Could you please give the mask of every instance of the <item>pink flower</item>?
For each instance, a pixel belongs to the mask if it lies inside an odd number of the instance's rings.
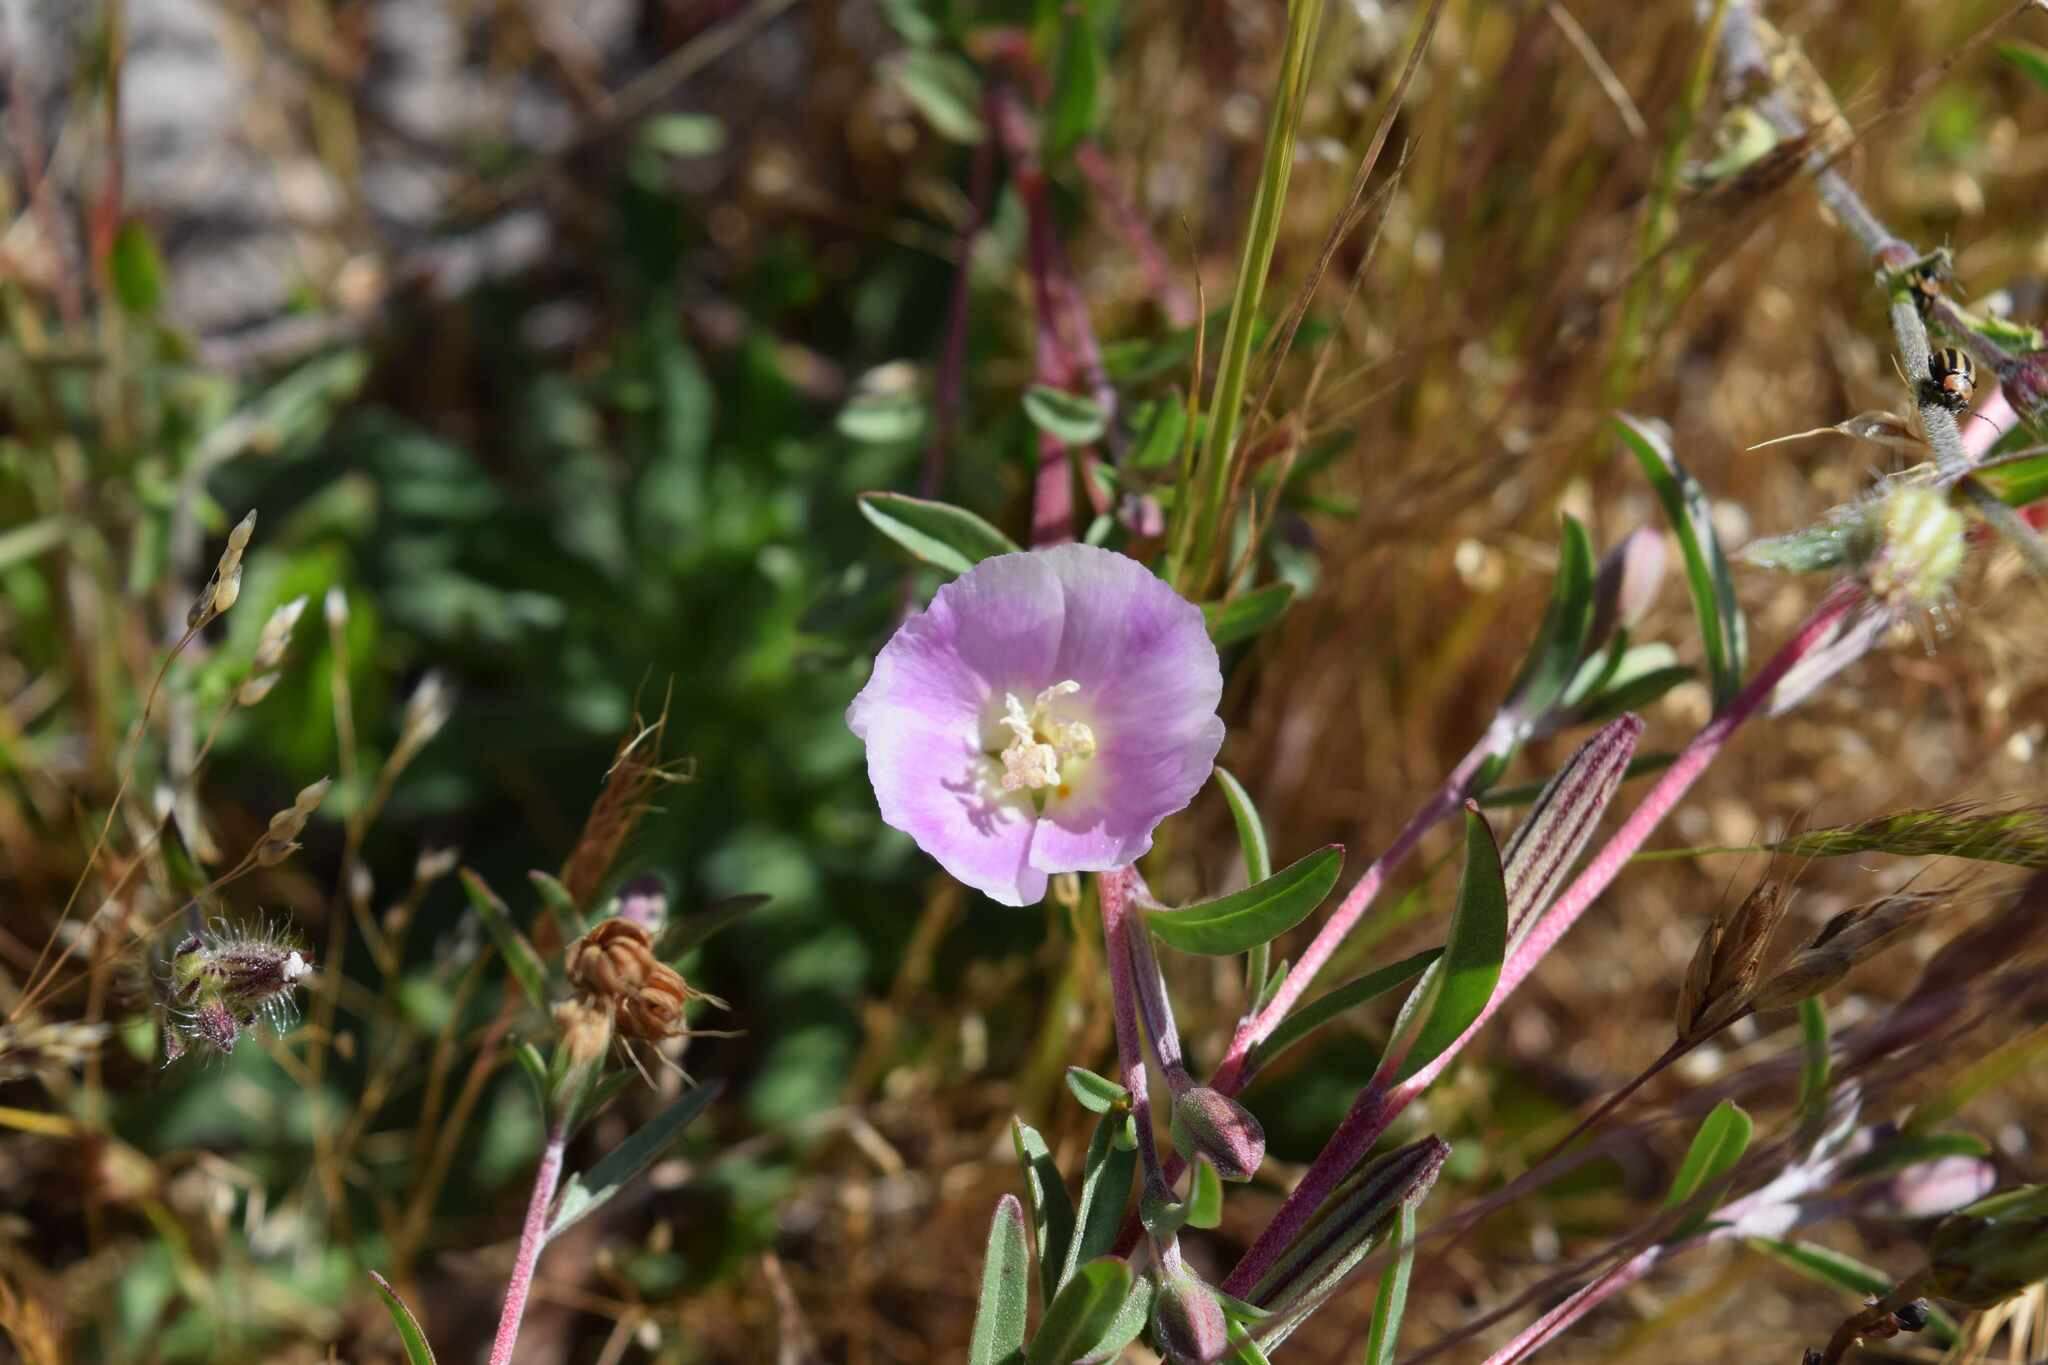
[[[987,559],[939,590],[929,608],[907,620],[881,651],[869,682],[847,710],[848,726],[866,743],[869,772],[885,822],[909,835],[957,879],[1008,905],[1041,900],[1051,873],[1110,870],[1147,853],[1157,824],[1189,803],[1207,779],[1222,740],[1220,667],[1200,611],[1133,559],[1089,546],[1069,544]]]

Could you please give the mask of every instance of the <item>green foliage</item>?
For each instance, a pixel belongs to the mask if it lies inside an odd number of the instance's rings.
[[[1401,1009],[1380,1072],[1389,1080],[1405,1080],[1426,1066],[1456,1041],[1487,1006],[1499,977],[1507,938],[1507,901],[1498,847],[1488,825],[1475,808],[1467,808],[1465,824],[1465,861],[1443,954],[1427,968]]]
[[[1129,1092],[1121,1085],[1092,1071],[1076,1066],[1066,1068],[1066,1081],[1068,1089],[1083,1107],[1097,1114],[1107,1114],[1113,1109],[1127,1106],[1130,1101]]]
[[[1748,1146],[1755,1127],[1747,1112],[1732,1102],[1723,1099],[1703,1121],[1672,1184],[1665,1201],[1666,1208],[1677,1209],[1714,1186],[1734,1168]],[[1700,1209],[1683,1222],[1673,1236],[1680,1239],[1699,1227],[1708,1215],[1708,1210]]]
[[[1074,1210],[1063,1178],[1044,1139],[1036,1130],[1016,1119],[1012,1124],[1013,1145],[1025,1175],[1043,1297],[1048,1302],[1056,1295],[1074,1230]]]
[[[1220,648],[1252,638],[1266,631],[1284,615],[1296,593],[1294,585],[1280,581],[1224,601],[1205,603],[1202,608],[1211,639]]]
[[[980,560],[995,555],[1018,552],[1019,546],[975,514],[952,505],[896,494],[872,493],[863,495],[858,503],[862,514],[885,535],[919,559],[951,573],[964,573]]]
[[[1398,1250],[1392,1263],[1384,1272],[1376,1295],[1363,1365],[1392,1365],[1414,1263],[1418,1205],[1411,1200],[1401,1206],[1392,1236]]]
[[[968,1356],[970,1365],[1022,1365],[1029,1304],[1029,1254],[1025,1239],[1021,1206],[1014,1196],[1005,1195],[999,1200],[987,1245],[982,1284]]]
[[[1119,1316],[1135,1284],[1129,1263],[1117,1257],[1101,1257],[1080,1266],[1053,1298],[1029,1347],[1028,1365],[1071,1365],[1093,1349]]]
[[[370,1276],[398,1331],[402,1348],[410,1365],[435,1365],[435,1357],[428,1342],[416,1319],[390,1284],[380,1275],[370,1271]]]
[[[1230,894],[1175,909],[1147,910],[1146,925],[1163,942],[1179,951],[1215,956],[1233,955],[1267,943],[1300,923],[1320,905],[1338,880],[1343,862],[1342,845],[1330,845],[1301,859],[1264,880]]]
[[[546,1227],[546,1237],[551,1240],[609,1200],[672,1146],[686,1127],[706,1109],[724,1087],[721,1080],[690,1087],[683,1096],[637,1130],[585,1172],[568,1176],[557,1196]]]

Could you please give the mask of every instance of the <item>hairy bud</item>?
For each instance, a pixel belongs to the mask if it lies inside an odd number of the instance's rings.
[[[1177,1365],[1205,1365],[1221,1359],[1229,1348],[1228,1324],[1215,1294],[1193,1276],[1184,1272],[1165,1278],[1154,1303],[1152,1324],[1155,1340],[1166,1360]]]
[[[1229,1181],[1248,1181],[1264,1159],[1265,1139],[1261,1125],[1244,1107],[1211,1087],[1199,1086],[1187,1089],[1174,1099],[1171,1114],[1171,1135],[1176,1148],[1190,1159],[1198,1155],[1209,1159],[1222,1179]]]
[[[232,1053],[244,1032],[265,1021],[280,1032],[290,1024],[298,985],[313,971],[312,962],[291,938],[275,930],[248,932],[216,926],[206,932],[189,935],[177,945],[168,965],[165,984],[167,1026],[166,1064],[184,1053],[188,1044],[202,1045],[222,1054]]]
[[[1879,535],[1879,550],[1865,573],[1872,596],[1897,610],[1933,607],[1945,599],[1966,555],[1966,524],[1962,515],[1941,492],[1909,485],[1889,491],[1873,512]]]

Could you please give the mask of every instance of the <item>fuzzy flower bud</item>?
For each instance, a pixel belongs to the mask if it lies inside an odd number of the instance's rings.
[[[1944,1219],[1935,1230],[1930,1250],[1930,1290],[1937,1296],[1970,1308],[1988,1308],[2048,1277],[2048,1185],[2030,1185],[1977,1202]]]
[[[269,672],[250,677],[238,687],[235,696],[236,704],[243,707],[252,707],[264,700],[280,679],[281,673]]]
[[[256,847],[255,857],[259,866],[274,866],[299,848],[297,840],[311,815],[318,808],[332,784],[332,778],[324,778],[299,791],[292,807],[277,813],[271,819],[265,834]]]
[[[1197,1155],[1209,1158],[1221,1178],[1228,1181],[1248,1181],[1262,1162],[1266,1143],[1261,1124],[1242,1106],[1213,1088],[1198,1085],[1176,1095],[1171,1112],[1171,1135],[1176,1148],[1191,1159]]]
[[[266,620],[261,630],[252,662],[252,671],[258,673],[274,670],[282,664],[297,621],[304,612],[309,599],[302,595],[277,607]]]
[[[1154,1304],[1152,1322],[1154,1337],[1166,1360],[1177,1365],[1204,1365],[1221,1359],[1229,1348],[1228,1326],[1220,1304],[1208,1287],[1184,1272],[1165,1278]]]
[[[206,932],[187,936],[174,950],[165,979],[166,1013],[166,1064],[184,1053],[188,1044],[201,1044],[223,1054],[232,1052],[244,1032],[265,1021],[281,1032],[290,1022],[297,986],[313,971],[311,962],[294,941],[277,931],[244,932],[218,926]]]
[[[252,509],[230,532],[226,546],[206,586],[188,613],[188,628],[196,630],[232,608],[239,596],[243,557],[258,515]]]
[[[1871,595],[1897,610],[1932,607],[1945,599],[1963,562],[1966,548],[1966,525],[1962,515],[1943,494],[1931,489],[1907,485],[1890,491],[1873,513],[1879,532],[1879,551],[1866,572]]]

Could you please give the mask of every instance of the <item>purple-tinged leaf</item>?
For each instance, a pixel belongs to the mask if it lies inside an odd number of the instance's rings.
[[[399,1333],[401,1344],[410,1365],[435,1365],[435,1357],[425,1336],[416,1319],[392,1286],[378,1273],[371,1271],[370,1276]]]
[[[988,1242],[982,1286],[970,1343],[969,1365],[1022,1365],[1029,1304],[1029,1252],[1026,1244],[1022,1206],[1014,1195],[1005,1195],[999,1200]]]

